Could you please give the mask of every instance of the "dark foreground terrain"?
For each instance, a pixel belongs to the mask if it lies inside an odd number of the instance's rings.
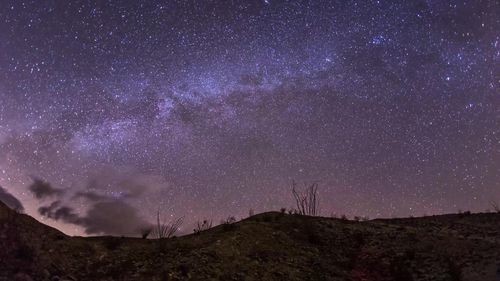
[[[416,218],[377,220],[358,222],[339,219],[290,215],[273,212],[260,214],[233,224],[221,225],[200,233],[161,241],[134,238],[102,237],[87,238],[71,237],[40,223],[26,215],[17,214],[0,203],[0,280],[226,280],[434,280],[495,280],[500,280],[500,214],[492,213],[447,215]]]

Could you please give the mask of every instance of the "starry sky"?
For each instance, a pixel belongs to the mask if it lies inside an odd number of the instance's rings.
[[[255,213],[294,206],[289,184],[294,180],[300,183],[319,183],[321,215],[340,214],[385,217],[448,213],[460,210],[485,211],[492,199],[500,202],[500,1],[486,1],[395,1],[279,0],[185,1],[15,1],[3,0],[0,4],[0,192],[18,200],[28,214],[71,235],[128,234],[154,218],[158,209],[167,218],[184,217],[183,231],[189,232],[194,222],[208,218],[218,222],[227,216],[246,217],[251,208]]]

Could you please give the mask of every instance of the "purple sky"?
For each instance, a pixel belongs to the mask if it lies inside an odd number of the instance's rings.
[[[27,213],[70,234],[123,233],[123,229],[113,228],[113,221],[131,228],[153,219],[158,208],[167,217],[184,217],[184,231],[189,232],[193,223],[208,217],[216,222],[230,215],[245,217],[250,209],[259,212],[294,206],[289,187],[293,179],[300,183],[319,183],[322,214],[366,215],[373,218],[444,213],[461,210],[484,211],[492,200],[500,201],[500,2],[494,1],[183,1],[122,1],[13,1],[1,2],[0,6],[0,186],[21,201]]]

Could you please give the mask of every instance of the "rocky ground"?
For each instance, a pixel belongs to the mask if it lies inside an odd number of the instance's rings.
[[[0,281],[9,280],[360,280],[433,280],[479,280],[500,281],[500,214],[494,213],[441,215],[417,218],[353,221],[331,218],[299,216],[273,212],[256,215],[236,223],[220,225],[200,233],[164,240],[111,237],[70,237],[33,219],[29,216],[16,213],[0,203]]]

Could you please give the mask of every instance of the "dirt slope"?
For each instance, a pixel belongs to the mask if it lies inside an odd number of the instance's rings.
[[[71,237],[38,222],[29,216],[17,214],[0,203],[0,280],[338,280],[491,280],[500,281],[500,214],[489,213],[434,216],[418,218],[376,220],[360,222],[329,218],[289,215],[273,212],[260,214],[233,224],[221,225],[200,233],[161,241],[114,237],[95,237],[91,238]]]

